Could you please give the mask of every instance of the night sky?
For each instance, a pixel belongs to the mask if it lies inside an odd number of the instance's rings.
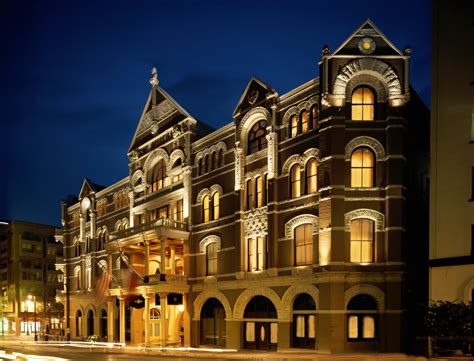
[[[0,104],[3,155],[0,180],[0,219],[16,219],[60,225],[60,200],[70,194],[78,194],[85,176],[102,185],[109,185],[128,175],[128,160],[126,154],[149,92],[150,68],[158,67],[160,85],[197,119],[217,128],[230,122],[233,109],[251,76],[255,75],[276,89],[280,95],[318,75],[317,65],[323,45],[328,44],[332,52],[369,17],[401,51],[407,45],[412,46],[411,83],[429,106],[431,43],[431,1],[292,1],[136,1],[132,7],[132,1],[2,1],[0,8],[0,33],[2,38]]]

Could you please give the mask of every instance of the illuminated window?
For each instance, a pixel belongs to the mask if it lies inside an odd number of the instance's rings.
[[[255,270],[256,269],[255,262],[256,264],[256,260],[254,258],[254,253],[255,255],[254,248],[254,240],[251,238],[249,238],[248,241],[248,270],[251,271]]]
[[[174,208],[174,219],[178,221],[183,222],[184,218],[183,213],[183,200],[181,199],[182,200],[178,200]]]
[[[203,222],[205,223],[209,222],[210,218],[210,200],[208,195],[206,195],[205,197],[204,195],[202,206]]]
[[[254,239],[252,238],[248,239],[248,270],[251,271],[257,270],[261,270],[265,269],[266,265],[266,236],[259,236]]]
[[[291,137],[295,137],[298,133],[298,120],[296,115],[293,115],[290,119],[290,129]]]
[[[377,306],[374,300],[371,296],[365,294],[361,294],[353,297],[349,302],[347,308],[348,312],[347,323],[347,330],[348,340],[353,341],[363,341],[376,339],[377,317]]]
[[[266,125],[266,120],[261,120],[254,125],[251,129],[249,133],[248,140],[248,154],[252,154],[263,149],[267,147],[266,130],[265,131]]]
[[[373,152],[369,149],[365,147],[360,147],[353,152],[351,156],[351,187],[374,187],[374,165],[375,165]]]
[[[263,180],[261,176],[260,176],[256,178],[256,194],[257,208],[260,207],[262,207],[264,203],[264,197]]]
[[[213,219],[215,220],[219,219],[220,204],[219,193],[217,192],[215,192],[213,196]]]
[[[307,192],[308,194],[317,192],[317,163],[316,159],[312,159],[310,160],[309,160],[306,166],[306,184]]]
[[[373,248],[374,240],[374,221],[367,219],[356,219],[351,221],[350,226],[350,258],[351,262],[367,263],[375,261],[373,256],[374,252]]]
[[[207,275],[215,275],[217,272],[217,245],[214,241],[214,243],[210,243],[206,248],[207,272]]]
[[[297,266],[304,265],[311,265],[313,262],[313,228],[312,224],[303,224],[295,228],[294,232],[295,246],[295,263]]]
[[[310,130],[311,125],[310,122],[310,115],[308,111],[304,110],[301,114],[301,132],[304,133],[305,133]]]
[[[249,210],[253,208],[254,204],[254,194],[253,183],[252,179],[248,179],[246,184],[247,186],[247,192],[246,205],[246,209]]]
[[[319,118],[319,107],[316,105],[311,108],[311,124],[313,129],[317,127],[318,126]]]
[[[153,169],[152,178],[152,192],[154,192],[165,187],[169,185],[169,178],[167,177],[166,166],[166,165],[163,159],[160,159]]]
[[[360,87],[355,89],[352,95],[352,120],[369,121],[374,120],[374,111],[375,97],[373,92],[369,88],[365,87]]]
[[[300,188],[301,178],[300,180],[301,174],[300,167],[297,163],[295,166],[294,164],[290,171],[290,196],[291,198],[295,198],[299,197],[301,193]]]
[[[293,306],[293,332],[292,347],[305,348],[314,349],[316,334],[316,305],[312,296],[306,293],[300,293],[295,299]]]
[[[260,236],[256,238],[257,242],[256,247],[257,245],[257,258],[256,269],[258,270],[262,270],[266,268],[265,265],[266,257],[266,237]]]

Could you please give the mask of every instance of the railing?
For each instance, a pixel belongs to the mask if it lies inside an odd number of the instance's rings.
[[[175,284],[187,284],[187,276],[183,275],[173,274],[154,274],[156,275],[151,275],[147,276],[148,278],[148,283],[153,284],[163,282]]]
[[[149,230],[152,230],[158,227],[165,227],[178,230],[187,231],[187,223],[174,220],[167,218],[160,218],[154,221],[134,226],[134,227],[119,231],[112,232],[110,235],[110,239],[114,239],[127,237],[136,234]]]

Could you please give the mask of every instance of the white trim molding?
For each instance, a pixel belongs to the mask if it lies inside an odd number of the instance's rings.
[[[248,303],[253,297],[258,296],[263,296],[267,298],[272,302],[275,307],[277,311],[277,316],[279,321],[286,320],[284,311],[283,311],[281,299],[275,291],[268,287],[262,286],[258,287],[251,287],[244,290],[239,296],[235,304],[233,313],[234,319],[239,320],[243,319],[245,309]]]
[[[370,209],[363,208],[361,209],[357,209],[346,213],[344,217],[345,229],[346,232],[350,232],[350,224],[352,220],[364,218],[369,219],[375,222],[375,230],[381,232],[385,230],[384,223],[384,215],[377,211]]]
[[[218,244],[217,245],[217,251],[220,252],[221,250],[221,237],[220,237],[216,235],[209,235],[205,237],[199,242],[199,248],[200,254],[205,254],[206,252],[206,248],[209,244],[214,243]]]
[[[299,226],[303,224],[312,224],[313,226],[313,234],[317,234],[318,233],[319,225],[318,217],[314,215],[310,214],[303,214],[295,217],[291,219],[285,223],[285,235],[286,239],[293,239],[294,229]]]
[[[373,297],[377,304],[378,311],[385,311],[385,295],[383,291],[377,287],[369,284],[358,284],[351,287],[345,291],[345,309],[347,310],[348,303],[353,297],[362,294],[366,294]]]
[[[360,136],[352,139],[348,142],[345,148],[345,159],[350,161],[351,156],[355,149],[362,146],[366,146],[370,148],[374,151],[377,161],[381,161],[385,159],[385,149],[379,141],[374,138],[366,136]]]

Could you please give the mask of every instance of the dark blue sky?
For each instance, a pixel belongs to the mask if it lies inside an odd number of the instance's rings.
[[[148,82],[152,65],[158,67],[160,85],[194,116],[217,128],[231,121],[231,114],[250,77],[255,75],[272,86],[281,94],[318,75],[317,63],[324,43],[334,50],[369,17],[399,49],[412,46],[411,82],[428,105],[429,99],[431,47],[431,1],[294,1],[136,1],[132,7],[132,1],[19,1],[7,0],[1,4],[0,13],[2,85],[0,89],[1,123],[3,152],[0,182],[0,219],[20,219],[43,223],[60,224],[60,199],[79,192],[83,179],[87,177],[100,184],[108,185],[128,175],[126,153],[145,103],[150,87]]]

